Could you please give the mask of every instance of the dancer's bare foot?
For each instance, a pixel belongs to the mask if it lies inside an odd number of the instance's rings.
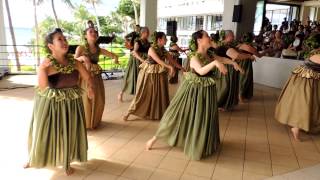
[[[29,162],[25,164],[23,166],[24,169],[30,168],[30,163]]]
[[[227,111],[223,108],[218,108],[219,111],[223,112]]]
[[[155,143],[157,139],[154,135],[150,140],[147,141],[146,146],[146,150],[151,150],[154,143]]]
[[[119,102],[123,102],[123,92],[120,92],[117,97],[117,98]]]
[[[130,115],[130,113],[127,113],[127,114],[123,116],[123,120],[126,121],[127,121]]]
[[[291,131],[295,140],[300,142],[301,141],[299,137],[299,128],[294,127],[290,129],[292,130]]]
[[[65,174],[68,176],[72,175],[74,173],[74,169],[70,167],[66,170],[65,169]]]
[[[239,96],[239,102],[243,104],[244,103],[247,101],[240,95]]]

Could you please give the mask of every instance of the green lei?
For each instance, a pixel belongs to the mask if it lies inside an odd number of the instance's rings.
[[[201,54],[196,52],[192,52],[188,54],[188,56],[190,59],[194,56],[196,56],[200,61],[201,63],[202,61],[203,65],[206,65],[210,63],[211,61],[207,58]]]
[[[51,62],[53,67],[59,72],[65,74],[70,74],[74,71],[75,67],[74,69],[75,64],[75,60],[72,54],[67,54],[66,57],[68,61],[68,64],[66,66],[59,63],[58,62],[51,54],[48,54],[47,57],[50,61]]]
[[[93,56],[98,55],[99,56],[101,50],[98,45],[96,45],[97,51],[96,53],[92,53],[90,50],[88,42],[86,42],[84,46],[85,48],[85,53],[84,54],[91,59],[92,59],[96,58]],[[97,59],[98,61],[98,58]]]
[[[164,60],[165,59],[167,54],[167,50],[163,47],[159,47],[157,44],[153,44],[152,46],[155,50],[157,55],[158,55],[161,60]]]

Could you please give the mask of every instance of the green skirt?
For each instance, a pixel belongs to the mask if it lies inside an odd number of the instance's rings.
[[[239,62],[240,67],[243,68],[244,72],[244,74],[239,74],[239,90],[240,96],[246,99],[251,99],[253,95],[253,74],[252,61],[250,60],[243,60]]]
[[[294,70],[291,76],[284,87],[279,97],[275,112],[275,117],[280,123],[288,125],[292,127],[296,127],[303,130],[307,132],[316,133],[320,133],[320,74],[302,65]]]
[[[200,77],[193,73],[188,72],[186,75],[183,82],[171,102],[160,122],[159,128],[156,134],[156,137],[164,139],[170,146],[176,146],[184,148],[184,152],[190,159],[197,160],[212,155],[218,148],[220,143],[219,130],[219,119],[218,115],[216,91],[215,83],[212,77]]]
[[[124,78],[124,83],[122,91],[123,92],[133,95],[136,93],[137,81],[137,79],[139,71],[139,67],[140,63],[138,59],[134,58],[130,53],[130,56],[127,67],[126,72]]]
[[[29,155],[29,163],[31,167],[37,167],[37,168],[49,166],[53,167],[61,165],[67,170],[70,166],[70,162],[74,161],[87,162],[87,148],[88,150],[85,122],[85,117],[80,88],[74,88],[54,89],[48,88],[44,91],[36,90],[34,103],[33,114],[29,131],[28,145]]]
[[[239,72],[235,71],[232,65],[226,65],[228,72],[226,75],[221,74],[218,70],[215,70],[217,79],[216,78],[217,95],[218,103],[218,107],[226,110],[230,110],[235,106],[238,104],[239,86]]]

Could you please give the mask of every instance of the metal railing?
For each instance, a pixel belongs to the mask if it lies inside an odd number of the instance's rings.
[[[26,45],[0,45],[0,71],[4,71],[10,74],[36,74],[38,66],[37,50],[39,50],[40,58],[40,62],[46,55],[44,50],[44,46]],[[121,65],[117,65],[110,61],[110,58],[100,56],[100,60],[99,63],[107,77],[109,73],[120,72],[124,72],[127,63],[129,51],[125,47],[119,46],[115,46],[111,44],[106,46],[103,47],[109,49],[109,51],[113,52],[119,56],[120,64]],[[17,58],[13,48],[14,46],[18,49]],[[20,71],[18,68],[20,65]],[[18,64],[17,59],[19,62],[19,66]]]

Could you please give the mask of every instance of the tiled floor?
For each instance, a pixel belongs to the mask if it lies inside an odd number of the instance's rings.
[[[294,142],[288,128],[280,124],[273,119],[275,105],[279,90],[259,85],[255,85],[255,95],[250,103],[239,105],[233,112],[220,112],[220,130],[222,143],[220,151],[209,158],[199,161],[191,161],[186,158],[181,149],[177,148],[171,148],[159,140],[156,144],[154,150],[148,152],[144,150],[145,142],[153,136],[158,126],[158,121],[152,121],[137,119],[131,117],[129,122],[125,122],[120,119],[128,107],[132,96],[125,96],[125,103],[117,103],[116,96],[121,87],[121,81],[117,80],[105,81],[106,93],[106,102],[103,122],[97,130],[88,132],[89,148],[88,155],[90,160],[85,164],[73,163],[76,171],[71,177],[66,177],[61,169],[57,168],[39,169],[23,169],[22,165],[27,161],[27,137],[33,101],[33,88],[14,89],[0,92],[0,117],[1,121],[0,132],[1,141],[0,154],[1,161],[0,166],[0,179],[91,179],[119,179],[123,180],[134,179],[140,180],[149,179],[155,180],[159,179],[206,180],[210,179],[233,180],[242,179],[246,180],[257,179],[263,179],[314,165],[320,163],[320,136],[315,136],[303,134],[304,142]],[[33,84],[36,79],[32,75],[23,79],[15,78],[18,85],[24,84]],[[178,86],[170,86],[171,96],[176,90]]]

